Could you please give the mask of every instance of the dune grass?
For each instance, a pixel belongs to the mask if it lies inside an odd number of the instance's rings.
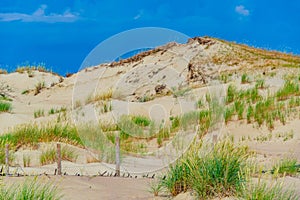
[[[39,200],[37,199],[44,200],[57,200],[62,199],[63,195],[60,192],[57,186],[50,182],[44,182],[37,180],[37,177],[36,177],[32,179],[26,179],[21,183],[14,184],[10,185],[5,185],[1,184],[0,187],[0,200]]]
[[[171,88],[174,99],[175,98],[181,97],[187,95],[189,91],[190,93],[191,89],[192,88],[187,87],[183,87],[179,86],[180,87],[173,87]]]
[[[151,120],[147,117],[140,115],[136,116],[132,116],[132,120],[136,125],[143,126],[149,126],[151,122]]]
[[[63,106],[64,107],[59,108],[61,109],[57,108],[52,108],[48,111],[48,115],[52,115],[62,112],[66,112],[67,110],[67,108]]]
[[[11,111],[12,107],[11,103],[8,102],[0,101],[0,113],[3,112],[7,112]]]
[[[290,199],[294,200],[298,199],[295,191],[283,188],[283,185],[278,182],[274,184],[268,184],[260,180],[256,184],[252,181],[251,177],[253,169],[250,160],[252,154],[247,146],[238,146],[234,145],[233,140],[227,138],[217,142],[213,148],[199,144],[194,144],[184,156],[174,164],[170,166],[164,177],[160,179],[160,182],[151,187],[150,190],[156,195],[160,190],[165,190],[173,196],[175,196],[182,192],[190,191],[197,195],[197,199],[208,199],[221,198],[230,196],[247,200],[255,200],[260,199],[267,200],[280,199],[278,200]]]
[[[280,121],[284,126],[287,120],[292,114],[296,114],[299,112],[300,100],[299,96],[300,92],[299,85],[293,80],[287,80],[282,88],[280,88],[277,92],[273,93],[269,93],[265,96],[261,96],[260,90],[262,90],[266,87],[263,79],[257,81],[255,87],[251,88],[238,90],[236,86],[232,84],[228,86],[226,95],[225,100],[226,105],[223,114],[226,125],[229,121],[238,120],[242,120],[246,119],[248,123],[256,123],[260,127],[264,125],[271,131],[275,128],[275,121]]]
[[[91,95],[86,99],[85,104],[87,104],[96,102],[101,101],[106,101],[111,99],[113,95],[113,89],[109,88],[107,91],[100,93],[92,95]]]
[[[272,172],[277,175],[282,176],[286,175],[290,176],[294,176],[299,172],[300,172],[299,166],[297,166],[297,159],[293,158],[285,158],[281,160],[273,166]]]
[[[52,147],[54,148],[50,148],[45,151],[44,150],[40,156],[40,164],[43,165],[51,164],[55,162],[57,158],[56,151],[57,153],[56,148]],[[61,159],[64,160],[72,162],[74,162],[77,160],[78,154],[72,149],[66,146],[63,146],[61,150]]]
[[[5,164],[5,148],[1,147],[0,148],[0,164]],[[11,152],[10,150],[9,155],[9,163],[12,163],[14,161],[15,157],[12,150]]]
[[[264,181],[259,180],[259,182],[258,183],[254,183],[246,184],[239,196],[243,199],[248,200],[294,200],[298,200],[298,196],[296,195],[294,190],[286,189],[284,189],[281,183],[276,183],[272,185],[268,184]]]
[[[248,156],[248,149],[244,147],[236,147],[231,140],[227,139],[216,144],[216,145],[210,152],[207,148],[202,149],[203,153],[206,149],[206,154],[201,155],[201,150],[201,145],[197,145],[191,148],[189,152],[179,161],[170,167],[165,179],[160,180],[162,185],[173,196],[191,189],[197,194],[200,199],[206,199],[212,197],[220,197],[230,195],[234,195],[241,190],[244,182],[246,182],[246,176],[245,169]]]
[[[250,82],[249,78],[247,74],[242,74],[241,81],[242,84],[245,84]]]
[[[66,124],[58,123],[49,123],[44,125],[30,124],[22,125],[17,127],[13,129],[9,132],[0,136],[0,144],[4,146],[7,142],[13,150],[13,148],[19,149],[21,146],[36,146],[40,142],[62,142],[70,144],[80,146],[84,146],[79,136],[75,125]]]
[[[36,95],[40,93],[43,88],[45,88],[45,83],[43,80],[42,82],[38,82],[35,86],[35,90],[34,95]]]
[[[38,118],[43,117],[45,116],[44,111],[43,109],[39,109],[35,111],[34,112],[34,118]]]
[[[25,167],[29,167],[31,164],[31,159],[30,155],[23,155],[23,166]]]
[[[300,95],[299,84],[294,82],[295,81],[286,81],[284,85],[281,89],[277,91],[276,96],[279,101],[285,100],[292,96],[298,96]]]
[[[148,192],[152,193],[155,197],[159,195],[159,194],[162,190],[163,189],[161,184],[160,182],[152,181],[151,183],[150,181]]]

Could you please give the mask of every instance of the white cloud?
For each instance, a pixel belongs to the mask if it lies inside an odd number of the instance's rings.
[[[0,21],[8,22],[13,21],[32,22],[44,22],[48,23],[63,22],[73,22],[77,20],[78,20],[79,16],[77,13],[73,13],[69,11],[71,10],[66,10],[65,12],[60,14],[56,13],[51,13],[47,15],[45,12],[47,5],[41,5],[36,11],[31,14],[21,13],[15,13],[17,12],[11,13],[0,13]]]
[[[244,16],[248,16],[250,13],[251,12],[242,5],[240,5],[235,7],[235,11],[239,14]]]

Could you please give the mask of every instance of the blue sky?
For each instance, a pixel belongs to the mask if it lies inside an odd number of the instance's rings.
[[[190,0],[181,1],[171,0],[153,0],[149,1],[131,0],[124,1],[104,0],[48,0],[44,1],[32,0],[0,0],[0,68],[12,69],[25,62],[33,63],[43,62],[55,71],[63,75],[67,72],[76,72],[87,55],[97,44],[115,34],[130,29],[142,27],[162,27],[172,29],[183,33],[191,37],[207,35],[254,46],[300,54],[300,2],[296,0],[285,1],[253,0]]]

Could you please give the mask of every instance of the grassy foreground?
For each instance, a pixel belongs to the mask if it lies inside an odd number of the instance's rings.
[[[0,200],[58,200],[62,198],[62,196],[59,191],[57,187],[50,182],[43,183],[43,182],[37,180],[37,176],[33,179],[26,179],[24,182],[16,184],[11,185],[7,185],[1,184],[0,187]]]

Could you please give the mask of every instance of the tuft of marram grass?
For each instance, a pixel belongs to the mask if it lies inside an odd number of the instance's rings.
[[[276,96],[279,101],[282,101],[287,99],[292,96],[298,96],[300,93],[299,84],[293,81],[286,81],[284,85],[281,89],[277,91]]]
[[[213,197],[219,197],[238,194],[236,193],[242,189],[242,185],[246,182],[246,162],[249,155],[247,147],[236,147],[231,140],[227,139],[216,144],[214,148],[210,151],[206,149],[208,153],[200,156],[200,152],[206,150],[201,149],[201,145],[193,147],[190,150],[182,159],[169,168],[165,179],[161,181],[162,186],[174,196],[189,189],[193,189],[200,199],[205,199]]]
[[[0,136],[0,144],[3,148],[6,143],[10,144],[11,149],[18,148],[22,146],[36,146],[40,142],[62,142],[70,144],[80,146],[84,146],[80,138],[77,130],[75,125],[58,123],[49,123],[41,126],[34,124],[28,124],[19,126],[13,129],[9,132]]]
[[[42,82],[38,82],[35,86],[35,91],[34,95],[36,95],[40,93],[43,88],[45,88],[45,82],[44,81]]]
[[[282,183],[278,182],[272,185],[266,183],[266,182],[259,180],[258,183],[254,183],[246,184],[239,196],[243,199],[248,200],[294,200],[298,200],[299,197],[296,194],[294,190],[288,189],[284,189]]]
[[[250,82],[249,79],[248,75],[246,74],[242,74],[241,81],[242,84],[245,84]]]
[[[52,147],[54,148],[50,148],[43,152],[42,153],[40,157],[40,161],[41,165],[51,164],[55,162],[57,158],[55,157],[57,157],[56,152],[57,154],[56,148]],[[61,159],[69,161],[74,162],[76,161],[78,156],[76,152],[70,148],[66,146],[63,146],[61,150]]]
[[[36,199],[45,200],[58,200],[62,199],[63,195],[59,191],[57,186],[50,182],[44,182],[37,180],[37,177],[36,177],[32,179],[26,179],[21,183],[10,185],[5,185],[1,184],[0,187],[0,200],[38,200]]]
[[[134,123],[137,125],[145,127],[143,126],[149,126],[151,122],[151,120],[147,117],[140,115],[136,116],[132,116],[132,119],[133,123]]]
[[[295,176],[299,171],[299,167],[297,165],[297,159],[293,158],[284,158],[281,160],[273,166],[272,172],[277,175],[282,176],[286,175],[291,176]]]
[[[5,149],[2,147],[5,145],[1,145],[0,150],[0,164],[5,164]],[[13,151],[9,151],[9,163],[12,163],[14,161],[15,157]]]
[[[34,118],[38,118],[43,117],[45,116],[44,111],[43,109],[39,109],[35,111],[34,112]]]
[[[112,98],[113,94],[113,90],[110,88],[106,91],[98,94],[92,95],[91,95],[87,98],[85,103],[87,104],[96,102],[101,101],[106,101]]]
[[[0,101],[0,113],[3,112],[7,112],[11,111],[12,107],[11,103],[8,102]]]

